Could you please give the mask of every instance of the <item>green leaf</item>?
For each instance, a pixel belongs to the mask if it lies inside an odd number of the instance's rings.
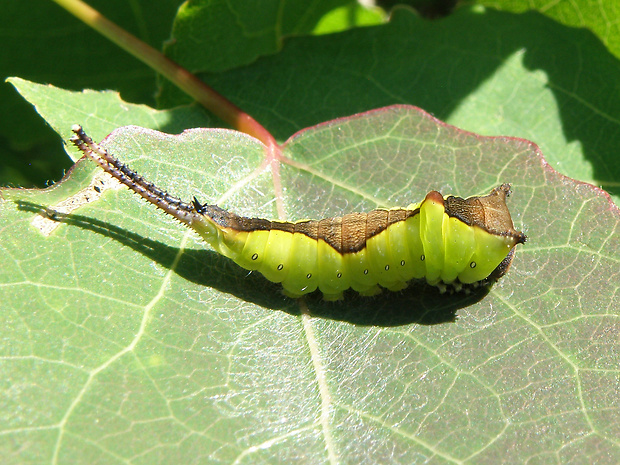
[[[382,20],[383,16],[360,7],[359,3],[348,0],[326,0],[314,2],[312,6],[297,2],[283,4],[277,0],[262,1],[260,6],[236,5],[223,1],[198,0],[190,3],[184,3],[179,10],[174,23],[172,39],[165,47],[166,54],[193,72],[215,72],[251,63],[261,56],[273,54],[281,49],[283,39],[288,36],[306,35],[318,30],[321,34],[353,27],[359,24],[379,24]]]
[[[619,60],[587,31],[564,26],[536,13],[519,15],[463,8],[447,19],[427,22],[399,9],[387,25],[316,37],[271,38],[256,52],[251,37],[235,48],[225,39],[191,50],[191,35],[174,37],[204,72],[203,78],[254,116],[282,141],[303,130],[283,146],[281,158],[266,157],[259,142],[230,131],[196,130],[172,137],[136,128],[118,129],[103,143],[124,161],[172,193],[188,200],[194,195],[250,216],[278,217],[278,204],[288,218],[317,217],[417,201],[431,188],[462,195],[481,194],[504,180],[514,183],[509,205],[517,226],[529,235],[509,273],[487,294],[443,296],[422,286],[368,300],[351,293],[343,303],[324,303],[318,295],[297,303],[283,297],[277,286],[213,253],[192,233],[103,176],[90,162],[80,160],[62,182],[45,191],[5,190],[0,191],[0,455],[5,463],[409,463],[614,463],[618,454],[618,334],[618,210],[601,191],[558,175],[525,140],[485,138],[445,126],[410,108],[389,109],[350,118],[351,114],[394,103],[413,103],[457,126],[487,135],[510,135],[532,139],[543,147],[547,161],[564,173],[614,189],[618,186]],[[43,5],[16,2],[6,41],[7,72],[74,89],[111,88],[142,102],[154,90],[145,71],[103,40],[96,46],[85,40],[89,33],[66,14],[55,15]],[[80,122],[97,141],[119,126],[135,124],[168,132],[216,124],[193,105],[162,111],[121,101],[115,92],[72,92],[19,80],[11,81],[66,141],[71,125]],[[134,15],[126,10],[136,2],[92,3],[134,32],[133,19],[160,40],[168,36],[169,14]],[[9,138],[20,132],[28,143],[39,137],[38,130],[11,106],[1,113]],[[216,18],[223,24],[269,25],[257,10],[238,8]],[[261,59],[250,65],[220,74],[208,67],[219,52],[235,67],[248,62],[246,47]],[[163,84],[161,101],[175,106],[180,100]],[[207,17],[193,32],[217,30]],[[44,208],[56,210],[54,221],[38,214]],[[9,66],[11,62],[28,64],[39,73]],[[314,35],[335,11],[319,17]],[[65,32],[75,34],[66,43],[56,39]],[[61,147],[55,134],[46,148]]]
[[[71,126],[76,123],[87,127],[93,138],[97,140],[102,139],[117,127],[132,124],[174,133],[195,126],[211,126],[211,120],[204,110],[194,105],[189,105],[169,110],[158,111],[144,105],[131,104],[122,100],[117,92],[110,91],[102,92],[89,91],[73,92],[51,86],[46,86],[18,78],[7,79],[26,100],[33,104],[36,110],[54,129],[65,140],[71,136]],[[83,155],[75,149],[69,153],[74,161]]]
[[[58,463],[127,462],[139,457],[141,463],[294,463],[302,456],[311,463],[406,463],[423,462],[515,463],[537,458],[576,463],[601,463],[617,454],[618,325],[617,300],[620,213],[599,190],[561,176],[544,163],[536,145],[520,139],[483,137],[448,126],[413,107],[392,107],[308,128],[285,142],[275,164],[258,141],[232,130],[196,129],[174,137],[136,127],[118,128],[103,142],[107,149],[161,187],[187,200],[194,195],[245,215],[274,217],[281,199],[288,218],[317,217],[417,201],[432,187],[461,195],[482,194],[503,181],[512,181],[514,193],[508,202],[517,227],[528,233],[529,241],[519,249],[511,271],[486,294],[443,296],[425,286],[369,299],[351,293],[344,302],[329,303],[314,295],[301,302],[283,297],[277,286],[208,250],[197,236],[122,187],[113,186],[88,160],[79,161],[65,181],[45,191],[3,190],[0,206],[0,283],[2,342],[0,448],[4,456]],[[39,214],[42,208],[58,211],[53,221]]]
[[[102,37],[97,35],[54,3],[34,0],[23,0],[19,2],[8,2],[2,7],[6,18],[11,18],[4,26],[4,52],[0,58],[3,80],[8,76],[15,75],[43,82],[52,82],[62,87],[80,90],[85,87],[101,89],[112,88],[123,93],[125,99],[152,103],[155,90],[155,81],[152,71],[132,57],[119,51],[117,47]],[[158,1],[155,7],[151,2],[140,0],[131,4],[123,0],[94,0],[89,3],[112,20],[132,31],[143,40],[157,47],[169,36],[170,16],[179,4],[178,0]],[[1,134],[13,138],[20,137],[32,143],[32,130],[27,131],[29,125],[18,124],[21,118],[30,115],[28,122],[33,120],[31,110],[22,104],[9,86],[0,86],[0,113],[2,117]],[[34,50],[45,50],[34,59],[29,52]]]
[[[419,18],[407,10],[401,9],[393,13],[390,23],[379,27],[358,29],[335,35],[290,39],[280,54],[264,58],[250,66],[215,75],[203,75],[204,80],[258,120],[282,141],[297,130],[328,120],[395,103],[413,104],[456,126],[484,135],[507,135],[532,140],[540,145],[547,161],[565,175],[604,187],[617,196],[617,187],[620,180],[620,166],[617,162],[617,148],[620,143],[620,62],[586,31],[566,27],[535,13],[520,15],[464,8],[437,24]]]
[[[263,1],[258,5],[233,5],[224,1],[199,0],[182,5],[174,21],[172,38],[163,49],[166,55],[195,74],[219,72],[249,64],[261,57],[274,54],[282,49],[285,38],[310,34],[325,34],[354,27],[383,23],[386,16],[378,9],[371,10],[360,6],[357,1],[345,0],[325,0],[313,2],[312,6],[297,2],[283,4],[277,0]],[[190,98],[166,80],[162,84],[165,91],[158,94],[159,106],[167,107],[190,102]]]
[[[326,34],[343,31],[356,27],[372,26],[381,24],[386,21],[386,15],[384,11],[377,7],[363,6],[358,2],[354,1],[340,7],[336,8],[322,16],[312,30],[313,34]]]
[[[620,15],[620,5],[617,1],[599,2],[592,2],[588,0],[582,0],[549,2],[545,0],[530,0],[526,2],[518,0],[475,0],[476,3],[506,11],[519,13],[531,10],[536,10],[567,26],[587,28],[594,32],[605,45],[616,57],[620,59],[620,25],[617,20]]]
[[[57,135],[46,126],[27,103],[22,100],[12,87],[2,82],[11,75],[79,91],[83,89],[112,89],[121,93],[125,100],[153,105],[157,79],[150,69],[102,37],[96,34],[53,2],[36,0],[4,1],[2,7],[3,26],[0,32],[3,50],[0,56],[0,156],[0,165],[10,164],[17,172],[0,170],[0,185],[12,184],[44,185],[46,180],[58,180],[62,175],[62,169],[71,166],[59,147]],[[106,16],[156,48],[160,48],[163,41],[169,38],[171,18],[181,0],[140,0],[128,2],[124,0],[88,0],[89,4]],[[29,164],[40,166],[52,165],[46,173],[28,173]],[[52,156],[53,164],[49,163],[52,147],[56,150]]]

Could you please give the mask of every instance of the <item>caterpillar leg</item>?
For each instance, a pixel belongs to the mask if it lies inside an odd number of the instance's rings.
[[[396,282],[385,287],[391,291],[400,291],[408,287],[408,283],[406,282]]]
[[[440,294],[444,294],[447,292],[448,288],[448,286],[445,283],[441,282],[441,281],[433,285],[439,289]]]
[[[377,285],[375,285],[365,289],[359,290],[358,291],[360,295],[370,297],[370,296],[374,296],[379,294],[382,293],[382,289]]]
[[[282,289],[283,294],[288,297],[293,299],[297,299],[301,297],[306,294],[296,292],[292,292],[285,289]]]
[[[336,301],[343,300],[344,296],[343,297],[343,292],[339,292],[341,293],[323,294],[323,299],[326,301]],[[282,291],[284,295],[290,298],[297,299],[307,294],[305,293],[301,293],[293,292],[283,289]]]
[[[325,294],[324,292],[323,297],[326,302],[327,301],[336,301],[343,300],[343,292],[338,292],[340,293]]]

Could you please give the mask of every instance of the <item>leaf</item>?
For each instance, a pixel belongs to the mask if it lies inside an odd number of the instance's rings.
[[[325,34],[358,26],[384,23],[385,15],[377,8],[372,10],[361,6],[357,1],[345,0],[325,0],[313,2],[312,6],[297,2],[283,4],[275,0],[265,1],[256,6],[245,4],[232,5],[227,2],[200,0],[181,5],[175,18],[171,40],[166,43],[164,50],[166,55],[194,73],[215,73],[249,64],[261,57],[271,55],[281,50],[285,38],[293,36],[304,36],[310,34]],[[161,83],[167,91],[158,95],[159,106],[167,107],[191,102],[190,98],[177,88],[166,81]]]
[[[430,289],[365,299],[352,295],[342,304],[325,304],[316,296],[307,299],[305,307],[282,297],[277,287],[209,252],[193,235],[122,189],[101,190],[103,179],[89,163],[79,162],[64,182],[45,192],[2,190],[0,199],[0,304],[2,319],[0,377],[0,455],[6,463],[43,462],[241,463],[272,462],[344,463],[533,462],[613,463],[618,454],[618,212],[599,191],[557,175],[525,141],[485,139],[434,123],[414,125],[398,143],[385,138],[398,126],[384,114],[364,115],[306,129],[324,121],[393,103],[415,103],[455,125],[484,134],[509,134],[538,141],[554,167],[612,188],[617,185],[618,60],[586,32],[563,26],[536,14],[519,15],[465,8],[445,20],[425,22],[400,9],[388,25],[316,38],[287,38],[282,53],[241,69],[202,77],[247,109],[283,141],[298,129],[304,131],[287,144],[278,179],[264,170],[262,148],[244,136],[206,131],[169,138],[141,130],[121,130],[105,141],[118,156],[174,194],[217,201],[238,212],[275,217],[276,178],[283,182],[283,205],[289,217],[318,216],[418,200],[429,187],[471,195],[507,179],[515,185],[509,205],[518,226],[530,235],[508,275],[486,295],[440,297]],[[72,123],[81,122],[98,141],[118,125],[137,124],[170,132],[211,123],[192,106],[162,112],[127,104],[111,93],[94,96],[13,81],[65,139]],[[93,69],[95,78],[119,80],[109,68],[120,61],[110,48],[97,48],[103,59],[70,61],[72,47],[63,47],[64,56],[52,60],[76,88],[105,86],[78,83]],[[45,237],[30,223],[41,206],[57,208],[79,206]],[[47,12],[38,5],[19,17],[51,47],[59,42],[46,40]],[[210,162],[214,136],[224,157]],[[42,74],[52,66],[40,59],[32,62]],[[24,46],[17,53],[31,57],[24,37],[14,34]],[[22,121],[12,110],[3,112],[5,120]],[[59,84],[53,73],[37,80]],[[214,42],[215,52],[227,50],[227,43]],[[175,102],[164,85],[162,101]],[[144,94],[149,88],[135,84],[131,91]],[[451,143],[436,145],[438,132]],[[135,68],[120,77],[132,81]],[[456,310],[460,319],[447,325]],[[170,17],[153,15],[164,24]]]
[[[281,47],[283,37],[307,35],[317,28],[327,15],[340,17],[339,23],[331,21],[332,30],[341,30],[356,25],[350,21],[358,18],[359,4],[350,0],[329,0],[316,2],[310,7],[301,3],[282,4],[276,1],[265,1],[257,8],[221,2],[200,0],[181,5],[175,20],[172,40],[168,43],[165,49],[167,55],[175,61],[181,62],[193,72],[214,72],[251,63],[261,56],[276,53]],[[331,32],[323,21],[321,33]],[[349,17],[343,17],[338,13],[343,10],[349,13]],[[375,22],[379,23],[381,18],[378,14]],[[367,20],[369,13],[361,17]]]
[[[7,17],[14,18],[7,30],[5,45],[6,52],[0,59],[0,64],[6,76],[36,77],[39,82],[48,82],[76,90],[84,88],[113,89],[121,93],[125,100],[152,104],[157,90],[155,74],[134,58],[121,51],[113,44],[93,32],[53,3],[26,0],[12,3],[3,10]],[[210,10],[199,8],[197,2],[181,8],[177,25],[166,49],[173,55],[192,56],[196,47],[196,30],[187,26],[187,9],[192,12],[191,22],[203,21],[198,30],[208,32],[206,37],[200,37],[200,57],[204,58],[204,51],[211,50],[211,43],[203,40],[216,38],[219,42],[212,47],[214,52],[210,57],[211,68],[200,66],[201,71],[213,68],[223,56],[228,67],[246,64],[245,50],[251,50],[258,55],[274,53],[274,44],[281,42],[281,34],[303,34],[317,22],[321,32],[384,20],[378,12],[370,13],[352,1],[329,0],[315,3],[315,10],[295,6],[284,9],[284,17],[266,15],[265,4],[233,9],[223,3],[209,2]],[[47,185],[50,179],[60,179],[64,169],[69,167],[63,152],[57,151],[50,157],[50,146],[55,148],[56,136],[12,90],[9,85],[0,90],[0,131],[7,139],[14,154],[0,144],[0,185]],[[179,0],[158,1],[156,6],[152,2],[96,1],[90,3],[104,15],[157,49],[170,34],[169,26]],[[240,17],[251,20],[242,27],[258,27],[257,17],[265,18],[259,25],[273,32],[267,34],[269,40],[257,40],[256,34],[263,36],[260,31],[253,33],[242,43],[237,42],[243,37],[235,35]],[[116,127],[132,123],[153,128],[147,122],[125,121],[109,127],[102,137]],[[46,50],[33,61],[30,55],[31,50]],[[42,174],[33,175],[30,165],[39,166]],[[289,26],[283,29],[279,21],[284,19]],[[344,22],[343,12],[349,13],[345,18],[354,21]],[[230,13],[228,17],[222,16],[221,11]]]
[[[52,2],[41,2],[37,0],[22,0],[18,2],[5,2],[2,13],[6,19],[3,29],[3,53],[0,57],[1,77],[3,81],[9,76],[17,76],[76,90],[87,88],[105,89],[110,88],[122,92],[124,99],[152,104],[155,87],[155,80],[152,71],[129,55],[118,51],[116,46],[93,32]],[[141,0],[129,3],[123,0],[94,0],[87,2],[111,20],[132,31],[143,40],[157,48],[169,35],[169,19],[178,6],[179,0],[160,0],[154,7],[153,2]],[[55,140],[40,128],[41,122],[13,91],[10,86],[0,86],[0,133],[15,145],[31,144]],[[41,51],[33,60],[32,51]]]
[[[153,104],[156,87],[156,78],[151,70],[81,23],[52,2],[35,0],[5,1],[2,6],[3,23],[2,34],[3,52],[0,56],[0,82],[12,75],[75,90],[86,88],[101,89],[113,89],[122,94],[125,100]],[[64,170],[70,168],[70,161],[57,143],[57,136],[20,97],[10,85],[2,84],[0,90],[0,185],[44,186],[62,177]],[[147,43],[159,48],[162,41],[169,37],[170,19],[176,10],[179,0],[159,0],[155,5],[150,1],[141,0],[129,2],[122,0],[87,0],[89,4],[96,8],[108,18],[131,31]]]
[[[173,133],[195,125],[207,126],[211,125],[211,119],[200,107],[189,105],[169,110],[158,111],[144,105],[131,104],[122,100],[116,91],[98,92],[91,91],[73,92],[51,86],[46,86],[17,78],[11,78],[7,81],[12,84],[25,99],[32,103],[39,114],[66,140],[71,136],[71,126],[77,123],[89,128],[93,138],[100,140],[117,127],[130,124],[140,125]],[[83,155],[77,150],[72,150],[74,162]]]
[[[605,45],[616,57],[620,58],[620,26],[616,20],[620,15],[620,4],[614,1],[593,3],[587,0],[579,0],[568,2],[550,2],[543,0],[534,0],[526,3],[518,0],[503,1],[491,0],[476,0],[476,3],[481,4],[502,10],[520,13],[529,10],[536,10],[568,26],[587,28],[594,32]]]
[[[315,217],[416,201],[431,187],[463,195],[484,193],[504,180],[514,184],[509,204],[517,227],[526,231],[530,241],[519,249],[511,271],[486,294],[444,296],[424,287],[368,299],[351,294],[343,303],[326,303],[317,295],[300,302],[284,298],[276,286],[205,249],[196,236],[125,189],[111,187],[67,216],[57,215],[56,228],[46,237],[32,224],[42,207],[50,209],[81,191],[93,194],[93,177],[100,174],[90,162],[80,161],[63,182],[45,191],[3,190],[0,206],[0,273],[3,329],[0,400],[3,430],[0,448],[3,456],[64,463],[139,461],[145,463],[294,463],[302,459],[310,463],[520,462],[537,459],[579,463],[608,463],[617,455],[618,377],[618,210],[601,191],[558,175],[545,163],[535,145],[520,139],[482,137],[443,124],[416,108],[404,106],[383,109],[307,128],[284,143],[278,164],[266,160],[263,145],[248,136],[227,130],[195,129],[174,137],[135,127],[119,128],[104,141],[105,147],[139,172],[179,197],[214,201],[241,214],[275,217],[279,183],[287,218]]]
[[[290,38],[280,54],[264,58],[249,66],[221,73],[201,75],[206,82],[253,116],[282,141],[297,130],[332,119],[397,103],[406,103],[418,106],[450,124],[484,135],[505,135],[529,139],[539,144],[548,162],[565,175],[598,185],[616,195],[620,171],[617,156],[620,114],[620,63],[588,31],[565,27],[539,14],[533,13],[518,15],[487,10],[463,9],[438,22],[426,21],[403,9],[396,9],[387,25],[358,29],[330,36]],[[165,100],[168,86],[164,85],[161,98]]]
[[[335,36],[290,39],[281,53],[250,66],[214,76],[204,76],[206,81],[260,121],[282,140],[297,130],[335,118],[395,103],[410,103],[425,109],[442,120],[479,134],[516,136],[534,141],[540,145],[549,163],[567,176],[604,186],[613,193],[620,177],[620,164],[616,164],[620,115],[620,94],[618,90],[620,63],[585,31],[567,28],[536,14],[515,15],[490,11],[481,14],[471,10],[460,11],[441,22],[442,28],[423,20],[405,10],[396,10],[386,26],[349,31]],[[580,79],[582,70],[587,70],[588,79]]]
[[[263,57],[253,65],[224,73],[206,73],[203,78],[254,116],[283,141],[297,130],[331,119],[396,103],[415,104],[451,124],[485,135],[509,135],[535,141],[540,145],[552,166],[568,176],[602,186],[616,197],[620,173],[616,157],[618,139],[620,62],[586,30],[564,26],[537,13],[514,14],[476,8],[460,8],[450,17],[435,21],[421,20],[405,9],[397,9],[387,25],[320,37],[293,37],[284,41],[283,52],[273,57]],[[77,68],[63,56],[53,64],[71,70],[70,84],[81,88],[75,77],[94,70],[101,79],[100,65],[107,71],[119,58],[94,60],[98,67]],[[199,62],[202,56],[202,69],[212,62],[212,49],[193,47],[192,61]],[[171,107],[179,102],[167,83],[163,83],[160,101]],[[215,53],[235,54],[224,41],[212,46]],[[54,77],[46,75],[38,81],[60,84]],[[212,30],[213,23],[205,23],[194,30]],[[47,14],[46,10],[33,8],[32,15]],[[96,82],[87,81],[84,87],[102,87]],[[47,63],[37,63],[37,70],[49,69]],[[8,109],[7,118],[21,122]],[[144,85],[136,84],[136,92],[144,92]],[[33,132],[31,124],[24,123],[25,131]],[[113,52],[95,48],[108,57]],[[234,22],[236,16],[232,13],[225,21]],[[260,13],[243,12],[244,17]],[[46,179],[59,179],[52,173]],[[133,75],[127,70],[122,78]],[[177,42],[187,40],[179,35]]]

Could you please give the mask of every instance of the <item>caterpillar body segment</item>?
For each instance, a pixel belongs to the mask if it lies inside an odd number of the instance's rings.
[[[428,283],[439,287],[483,284],[494,281],[505,274],[512,260],[515,245],[525,242],[526,236],[514,228],[505,200],[511,189],[507,183],[494,189],[486,196],[463,198],[443,195],[436,191],[430,191],[422,202],[403,208],[377,209],[367,213],[353,213],[333,218],[287,222],[242,217],[213,205],[201,204],[195,197],[191,203],[185,203],[158,188],[121,163],[96,144],[76,124],[72,142],[103,169],[134,191],[194,230],[218,252],[232,260],[245,269],[258,271],[271,281],[281,283],[286,295],[297,298],[319,289],[327,300],[341,299],[344,291],[351,288],[364,295],[373,295],[385,288],[395,291],[403,289],[410,280],[425,278]]]
[[[426,272],[425,276],[428,283],[434,285],[438,283],[441,279],[441,275],[444,269],[444,263],[445,247],[443,230],[445,209],[443,196],[436,191],[431,191],[426,197],[420,210],[420,235],[423,246],[420,252],[424,257]]]

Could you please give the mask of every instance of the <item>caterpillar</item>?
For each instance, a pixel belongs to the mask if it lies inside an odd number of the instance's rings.
[[[195,196],[190,204],[170,195],[126,166],[87,136],[80,125],[73,125],[71,142],[104,170],[145,199],[195,231],[218,252],[246,269],[259,271],[268,280],[282,284],[285,295],[297,298],[319,289],[326,300],[340,300],[345,290],[351,288],[363,295],[375,295],[384,288],[394,291],[404,289],[410,280],[425,278],[428,284],[444,288],[447,284],[456,289],[493,283],[506,273],[514,256],[515,245],[526,242],[526,235],[515,229],[505,200],[510,193],[510,184],[502,184],[487,195],[463,198],[430,191],[421,202],[402,208],[376,209],[366,213],[352,213],[339,217],[291,222],[242,217],[214,205],[200,203]]]

